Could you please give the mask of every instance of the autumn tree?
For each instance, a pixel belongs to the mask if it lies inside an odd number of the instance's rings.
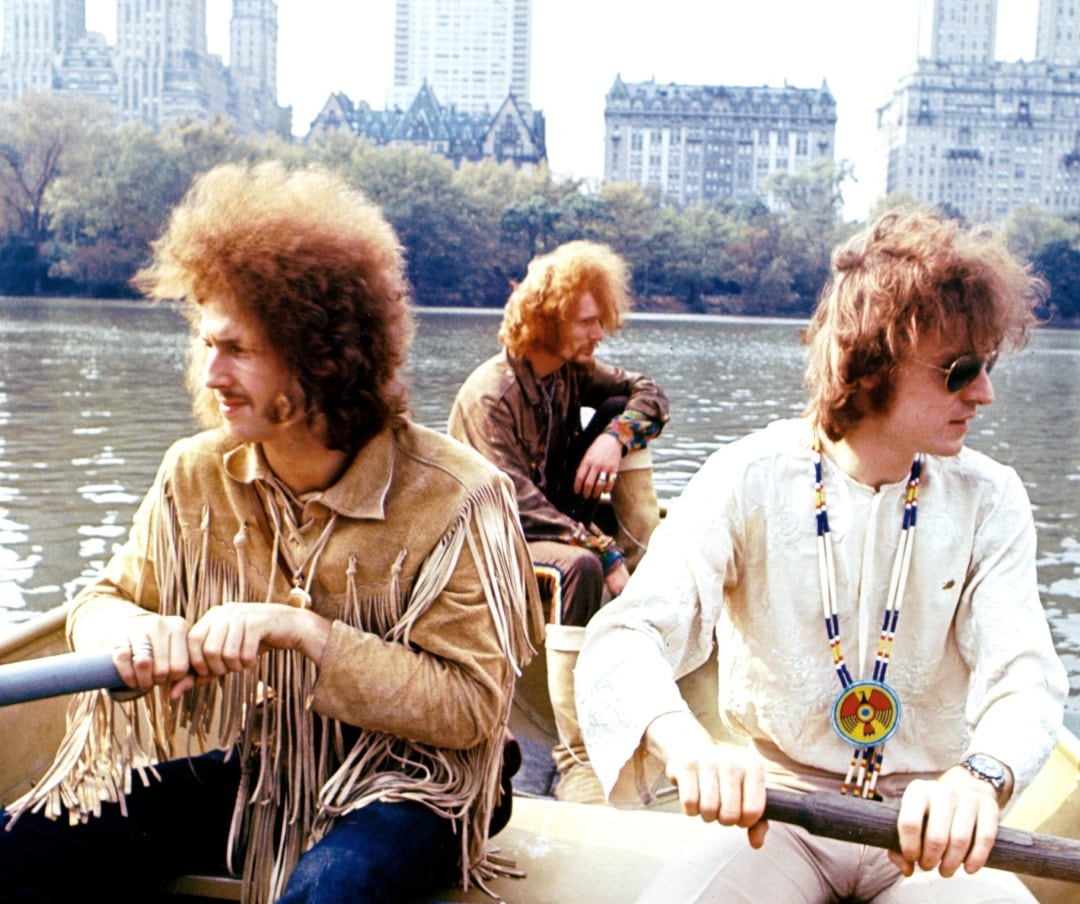
[[[57,181],[51,194],[51,206],[57,234],[59,254],[51,273],[82,284],[93,294],[110,296],[124,293],[130,276],[147,257],[151,240],[159,233],[171,209],[186,188],[175,161],[164,150],[156,133],[146,125],[133,125],[115,131],[109,140],[93,144],[66,176]]]
[[[1002,236],[1011,252],[1024,260],[1033,261],[1046,246],[1062,243],[1075,247],[1080,244],[1080,224],[1054,215],[1042,208],[1030,206],[1022,206],[1013,209],[1006,218],[1002,228]]]
[[[50,207],[56,228],[58,253],[50,274],[78,282],[88,291],[99,295],[127,294],[131,276],[148,258],[151,242],[161,231],[173,207],[179,202],[197,174],[221,162],[259,156],[253,145],[237,137],[225,122],[204,123],[182,122],[159,132],[139,123],[108,132],[107,140],[90,141],[50,193]]]
[[[849,163],[820,159],[798,172],[779,170],[768,175],[763,187],[772,197],[785,229],[782,249],[790,268],[793,288],[797,301],[790,310],[776,313],[802,314],[809,312],[829,273],[831,250],[852,231],[843,225],[840,214],[843,206],[842,185],[853,174]]]
[[[394,146],[380,149],[358,145],[345,165],[345,177],[380,206],[405,247],[409,274],[417,299],[424,304],[462,303],[461,288],[473,263],[469,253],[477,223],[470,217],[470,205],[454,178],[454,167],[447,159],[410,146]]]
[[[52,97],[33,96],[25,99],[0,122],[0,204],[13,231],[8,237],[9,258],[0,272],[0,284],[6,290],[30,295],[39,291],[46,277],[47,263],[42,247],[51,236],[52,217],[47,201],[50,190],[74,159],[95,142],[104,140],[105,114],[99,106],[86,101]],[[11,267],[10,252],[20,245],[25,251],[17,266]]]
[[[462,193],[470,223],[469,247],[465,252],[469,259],[465,277],[463,302],[469,305],[502,306],[510,294],[513,284],[523,277],[528,258],[513,236],[504,231],[503,218],[507,205],[530,196],[530,180],[511,165],[488,160],[464,163],[455,174],[454,182]]]

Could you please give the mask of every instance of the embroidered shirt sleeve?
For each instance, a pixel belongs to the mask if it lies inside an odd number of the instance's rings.
[[[615,436],[627,451],[631,451],[644,448],[650,440],[660,433],[663,425],[659,420],[650,417],[638,411],[627,409],[609,423],[604,432]]]

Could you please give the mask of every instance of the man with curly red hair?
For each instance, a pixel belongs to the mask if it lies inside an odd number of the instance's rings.
[[[598,361],[594,354],[602,338],[619,330],[630,307],[629,272],[625,262],[607,246],[587,241],[572,241],[534,259],[507,302],[498,337],[504,350],[475,369],[457,394],[449,420],[450,435],[474,447],[513,479],[521,520],[539,578],[552,601],[548,665],[552,699],[562,742],[554,751],[561,778],[554,792],[562,799],[599,801],[599,788],[585,763],[566,673],[583,636],[583,627],[600,607],[605,591],[617,596],[643,552],[659,515],[647,443],[659,434],[668,418],[668,398],[652,379]],[[615,518],[614,536],[607,534],[593,520],[598,498],[610,492]],[[594,412],[587,426],[582,423],[583,408]],[[557,665],[554,648],[565,655]]]
[[[414,330],[402,249],[379,209],[328,171],[223,165],[202,176],[176,210],[137,283],[150,298],[179,300],[193,327],[191,385],[208,430],[172,445],[136,517],[128,542],[72,606],[66,630],[76,649],[107,648],[131,694],[87,693],[75,699],[58,759],[27,796],[0,817],[0,866],[4,900],[155,899],[163,878],[227,866],[242,876],[244,902],[421,901],[443,886],[492,875],[486,841],[507,819],[502,757],[515,679],[539,640],[539,599],[509,480],[474,451],[409,421],[401,372]]]

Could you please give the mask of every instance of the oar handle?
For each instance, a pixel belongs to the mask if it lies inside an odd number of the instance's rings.
[[[888,805],[836,793],[821,792],[803,793],[769,788],[764,818],[797,825],[816,835],[878,847],[900,852],[897,825],[897,809]],[[1080,841],[1000,826],[994,846],[987,860],[987,866],[1025,874],[1072,882],[1080,882]]]
[[[68,653],[0,665],[0,706],[15,704],[94,689],[122,689],[126,687],[113,663],[111,653],[107,652]]]

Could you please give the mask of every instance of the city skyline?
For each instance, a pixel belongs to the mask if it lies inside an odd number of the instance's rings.
[[[707,3],[702,0],[667,0],[660,15],[632,15],[613,0],[571,4],[570,0],[545,0],[533,7],[532,104],[546,116],[548,160],[555,175],[599,180],[603,172],[605,96],[618,74],[625,80],[749,86],[763,85],[817,88],[824,79],[837,101],[836,159],[852,163],[857,181],[845,184],[845,217],[863,219],[873,199],[876,109],[887,102],[898,78],[915,62],[918,1],[870,4],[862,0],[833,0],[809,5],[802,0],[761,0],[757,4]],[[394,1],[368,2],[361,11],[328,0],[279,0],[278,103],[293,106],[293,132],[302,137],[332,91],[381,107],[387,103],[393,83]],[[1029,59],[1034,55],[1035,10],[1028,0],[999,0],[998,59]],[[228,62],[229,0],[210,0],[207,11],[208,49]],[[87,0],[87,26],[115,39],[115,0]]]

